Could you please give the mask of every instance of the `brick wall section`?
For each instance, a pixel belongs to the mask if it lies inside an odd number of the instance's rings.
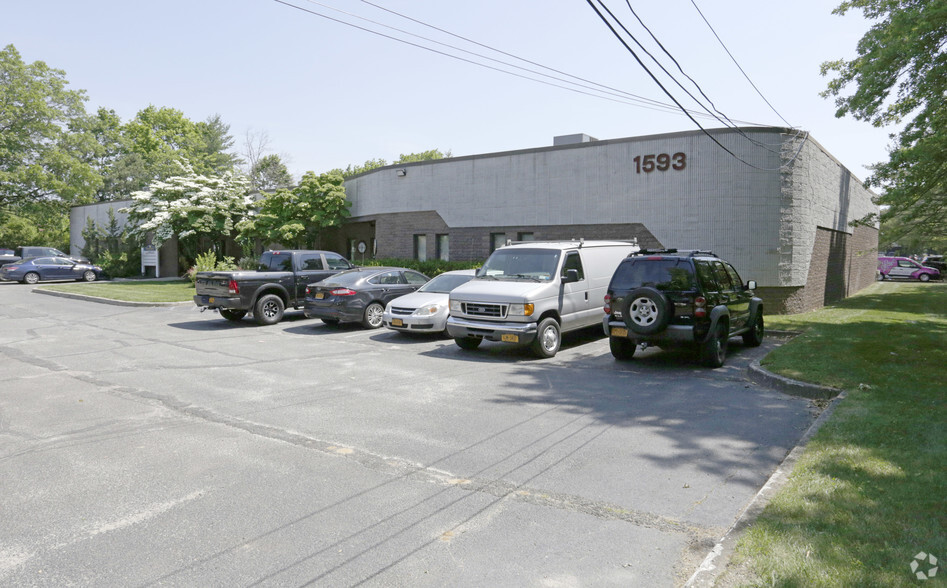
[[[800,312],[799,310],[790,310],[792,305],[790,301],[794,300],[798,297],[798,293],[804,289],[804,287],[758,287],[754,293],[763,300],[764,310],[765,314],[789,314]],[[753,279],[751,276],[744,279]]]
[[[806,285],[799,288],[760,288],[758,292],[769,313],[798,313],[810,311],[840,301],[873,283],[877,265],[877,252],[878,232],[875,228],[857,227],[851,234],[818,226],[811,256]]]
[[[351,219],[342,230],[339,237],[344,243],[349,237],[367,240],[373,236],[377,239],[377,257],[414,258],[414,235],[423,234],[427,236],[427,258],[433,260],[436,256],[436,235],[445,234],[449,236],[450,261],[483,261],[491,252],[490,234],[503,233],[509,240],[517,240],[519,233],[532,233],[535,240],[554,240],[580,238],[588,240],[629,240],[637,238],[641,248],[658,248],[663,246],[646,227],[640,223],[579,225],[530,225],[479,227],[449,227],[434,210],[409,213],[397,213]]]
[[[851,245],[847,297],[871,285],[876,279],[877,268],[878,246],[879,233],[878,229],[871,227],[856,227],[851,238]]]

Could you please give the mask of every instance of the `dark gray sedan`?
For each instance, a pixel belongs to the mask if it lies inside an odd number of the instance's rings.
[[[20,260],[0,267],[0,280],[19,281],[29,284],[34,284],[42,280],[76,280],[89,282],[102,279],[104,275],[102,268],[88,263],[81,263],[62,257],[40,257]]]
[[[306,289],[305,316],[311,318],[320,318],[323,322],[332,325],[342,322],[361,322],[364,327],[373,329],[381,327],[383,323],[383,315],[386,304],[396,298],[415,291],[430,279],[426,276],[416,271],[405,268],[393,267],[363,267],[357,269],[341,272],[320,282],[309,284]]]

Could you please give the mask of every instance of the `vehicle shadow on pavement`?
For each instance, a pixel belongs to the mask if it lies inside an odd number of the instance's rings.
[[[285,332],[292,334],[310,336],[330,336],[334,334],[350,333],[363,331],[367,330],[360,323],[352,322],[341,323],[333,325],[325,323],[318,319],[310,319],[303,323],[284,329]]]
[[[515,388],[498,388],[482,400],[500,406],[549,406],[570,413],[585,415],[603,426],[637,430],[666,439],[666,443],[651,443],[629,450],[629,458],[666,471],[696,472],[746,488],[758,489],[769,473],[796,443],[818,412],[811,402],[756,385],[745,378],[745,364],[766,353],[762,348],[743,348],[735,343],[725,366],[714,370],[686,362],[686,351],[650,355],[627,362],[614,361],[608,353],[582,362],[583,369],[575,369],[579,362],[561,364],[537,362],[515,367],[506,379],[517,383]]]
[[[174,328],[193,331],[205,331],[210,332],[225,331],[234,329],[251,328],[265,329],[272,328],[279,328],[281,324],[294,322],[308,320],[302,312],[290,312],[285,314],[281,322],[277,325],[263,326],[259,325],[253,321],[252,317],[245,317],[239,321],[229,321],[218,315],[212,311],[206,311],[206,318],[184,322],[169,323],[168,326]]]
[[[422,355],[435,356],[441,358],[448,357],[464,361],[475,362],[491,361],[496,360],[521,361],[525,360],[548,361],[534,356],[528,345],[518,345],[489,341],[483,341],[476,350],[464,350],[460,348],[449,339],[441,339],[450,344],[441,346],[434,350],[422,352]],[[562,334],[562,338],[559,353],[596,341],[603,339],[604,335],[600,326],[595,326]]]

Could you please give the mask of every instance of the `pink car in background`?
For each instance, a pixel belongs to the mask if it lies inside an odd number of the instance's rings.
[[[878,257],[878,271],[882,280],[887,279],[914,279],[926,282],[932,279],[939,279],[941,275],[938,269],[924,266],[917,262],[905,257],[883,257]]]

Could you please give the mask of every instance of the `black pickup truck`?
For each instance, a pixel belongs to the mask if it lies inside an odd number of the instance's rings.
[[[304,306],[306,285],[320,281],[341,271],[355,268],[348,260],[335,252],[312,250],[267,251],[262,254],[255,271],[219,272],[198,272],[196,277],[194,303],[203,310],[216,309],[226,320],[239,321],[250,312],[259,325],[275,324],[281,320],[285,309],[289,307],[299,309]]]

